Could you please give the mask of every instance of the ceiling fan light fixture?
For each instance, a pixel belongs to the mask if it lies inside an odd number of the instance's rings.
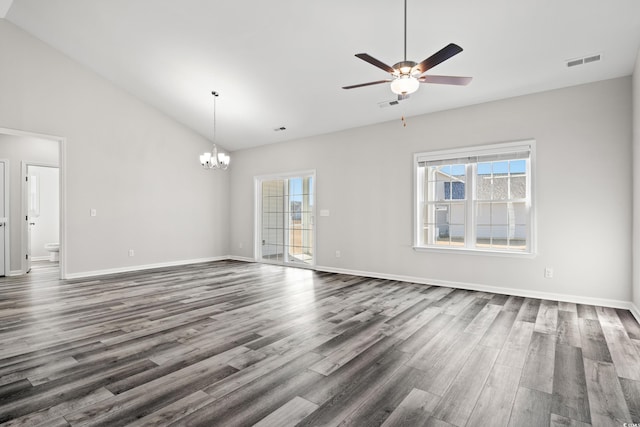
[[[409,75],[401,75],[395,79],[391,82],[390,87],[393,93],[400,95],[405,95],[410,94],[416,92],[419,87],[420,83],[416,77]]]

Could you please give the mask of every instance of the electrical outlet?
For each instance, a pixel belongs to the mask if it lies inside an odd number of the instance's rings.
[[[243,242],[240,242],[238,246],[240,250],[241,249],[243,248]]]
[[[553,278],[553,269],[549,267],[546,267],[544,271],[544,277],[547,278]]]
[[[90,210],[90,216],[92,217],[96,217],[97,215],[97,210],[93,208],[91,209]]]
[[[340,250],[336,250],[335,252],[335,256],[336,258],[340,258],[341,257],[341,253]]]
[[[128,253],[129,257],[133,257],[135,254],[134,250],[133,249],[129,249]]]

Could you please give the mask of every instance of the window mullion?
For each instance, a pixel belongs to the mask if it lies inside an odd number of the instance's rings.
[[[476,235],[475,230],[475,204],[474,202],[476,198],[475,181],[476,163],[466,164],[466,172],[467,190],[465,196],[466,219],[465,224],[465,247],[471,249],[475,248]]]

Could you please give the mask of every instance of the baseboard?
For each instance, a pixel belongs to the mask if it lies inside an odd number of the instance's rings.
[[[230,255],[226,257],[226,259],[231,260],[244,262],[248,262],[252,263],[257,261],[253,258],[238,256],[232,255]]]
[[[17,276],[24,275],[25,273],[24,271],[20,270],[14,270],[9,272],[8,276]]]
[[[48,256],[39,256],[35,257],[31,257],[31,260],[34,261],[38,261],[49,260],[50,257]]]
[[[152,264],[132,266],[110,269],[80,272],[78,273],[66,273],[64,279],[71,279],[84,278],[96,276],[100,276],[146,270],[159,268],[180,266],[185,265],[210,262],[227,260],[231,258],[227,256],[221,256],[217,257],[212,257],[196,259],[184,260]]]
[[[471,283],[447,281],[408,276],[343,269],[331,267],[316,266],[316,270],[334,273],[376,278],[447,287],[502,294],[524,297],[542,299],[566,302],[615,308],[627,309],[633,313],[633,309],[634,305],[628,301],[596,298],[536,291],[510,288],[497,287]],[[637,307],[634,316],[638,319]]]
[[[437,280],[419,277],[363,271],[323,266],[315,266],[314,270],[333,273],[400,281],[478,291],[532,298],[543,299],[582,304],[625,309],[629,310],[640,324],[640,310],[630,301],[615,300],[554,293],[491,286],[472,283]],[[109,269],[66,274],[65,279],[74,279],[161,268],[217,261],[230,260],[254,263],[256,259],[232,255],[223,256],[195,259]],[[21,275],[22,271],[12,271],[9,275]]]
[[[634,303],[630,303],[631,305],[631,307],[629,309],[638,322],[639,324],[640,322],[640,310]]]

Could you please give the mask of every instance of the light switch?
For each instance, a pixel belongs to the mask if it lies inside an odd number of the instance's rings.
[[[322,217],[326,217],[330,216],[330,211],[327,209],[324,209],[320,210],[320,216]]]
[[[90,212],[90,216],[92,217],[96,217],[97,215],[97,210],[95,209],[91,209]]]

